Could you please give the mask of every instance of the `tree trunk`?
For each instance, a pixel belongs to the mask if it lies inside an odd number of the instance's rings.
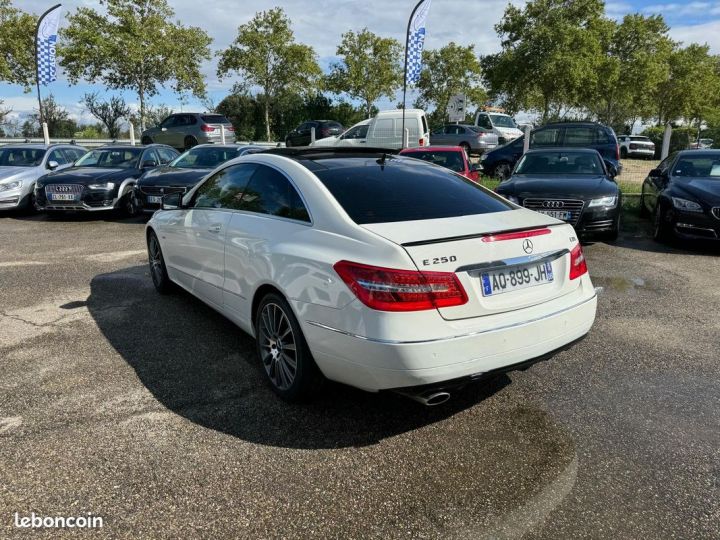
[[[270,118],[270,101],[268,96],[266,92],[265,99],[265,118],[266,134],[266,138],[267,142],[271,142]]]
[[[366,110],[368,119],[370,119],[372,116],[372,103],[370,100],[366,100]]]
[[[140,127],[141,133],[145,131],[145,103],[144,88],[141,83],[138,90],[138,94],[140,105]]]

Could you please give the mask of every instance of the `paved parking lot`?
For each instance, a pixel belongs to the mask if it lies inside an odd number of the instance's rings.
[[[184,292],[164,298],[154,293],[145,262],[142,221],[78,217],[59,219],[11,216],[0,221],[0,537],[20,536],[13,515],[95,515],[104,517],[103,536],[118,538],[331,537],[419,538],[672,538],[720,538],[720,286],[720,251],[696,245],[686,250],[658,247],[641,230],[627,234],[614,246],[600,243],[586,247],[592,279],[603,288],[597,323],[587,339],[549,361],[459,393],[443,407],[428,409],[396,395],[372,395],[331,384],[312,405],[291,406],[274,399],[253,356],[253,342],[227,321]],[[60,530],[35,530],[37,537],[58,538]]]

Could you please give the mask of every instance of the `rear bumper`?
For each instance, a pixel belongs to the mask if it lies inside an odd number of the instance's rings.
[[[651,157],[655,157],[655,148],[651,149],[627,149],[627,155],[630,156]]]
[[[568,307],[530,319],[442,339],[407,341],[378,340],[342,331],[327,325],[305,320],[302,328],[320,370],[330,379],[371,391],[437,384],[466,377],[474,378],[545,355],[563,347],[587,334],[595,321],[597,298],[594,293]]]

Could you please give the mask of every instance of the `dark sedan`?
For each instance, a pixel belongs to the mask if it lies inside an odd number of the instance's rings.
[[[134,190],[135,203],[141,210],[151,213],[159,209],[162,197],[170,193],[184,193],[191,189],[209,172],[221,164],[231,159],[267,149],[261,146],[251,145],[226,145],[208,144],[196,146],[182,154],[169,164],[146,172],[138,181]]]
[[[583,235],[600,234],[611,240],[617,239],[620,228],[622,195],[613,175],[611,164],[606,164],[597,151],[588,149],[558,149],[531,150],[522,157],[510,178],[498,186],[497,192],[514,203],[567,222],[573,225],[578,233]]]
[[[651,172],[642,185],[641,214],[653,216],[655,240],[666,241],[675,236],[682,238],[720,240],[720,150],[694,150],[673,153]]]
[[[137,211],[132,194],[134,185],[139,177],[148,170],[170,161],[179,155],[177,151],[165,145],[154,144],[145,147],[118,145],[103,147],[92,150],[79,159],[72,167],[43,176],[36,182],[35,193],[36,206],[39,210],[58,211],[100,211],[119,210],[133,216]]]

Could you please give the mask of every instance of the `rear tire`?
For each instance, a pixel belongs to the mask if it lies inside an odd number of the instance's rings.
[[[471,149],[470,145],[468,143],[464,142],[463,141],[460,145],[461,149],[462,147],[468,157],[470,157]]]
[[[198,142],[196,138],[192,136],[186,136],[184,140],[184,150],[188,150],[194,147],[195,146],[197,146]]]
[[[626,159],[628,156],[628,152],[626,148],[625,147],[621,147],[620,150],[620,155],[622,159]]]
[[[151,231],[148,236],[148,254],[150,267],[150,271],[154,286],[158,293],[163,294],[168,294],[174,291],[174,286],[169,278],[162,251],[159,241],[155,232]]]
[[[255,331],[258,356],[263,366],[272,390],[282,399],[291,402],[301,402],[309,399],[318,392],[324,380],[311,354],[299,324],[286,300],[277,293],[269,293],[261,301],[257,308],[255,320]]]

